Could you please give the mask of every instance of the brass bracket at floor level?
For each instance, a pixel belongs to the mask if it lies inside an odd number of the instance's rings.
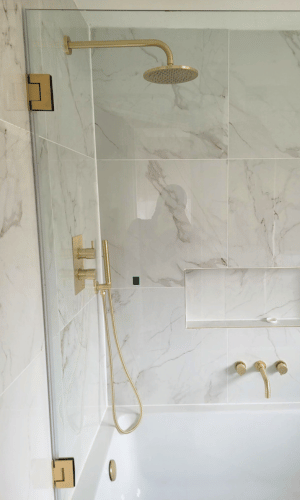
[[[29,110],[34,111],[54,111],[54,105],[52,83],[52,79],[51,75],[47,74],[27,74],[27,96],[28,106]]]
[[[61,459],[53,460],[52,463],[53,487],[56,488],[75,488],[75,465],[74,458],[63,458]]]

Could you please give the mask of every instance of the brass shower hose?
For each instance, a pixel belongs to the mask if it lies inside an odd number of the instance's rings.
[[[121,350],[117,334],[112,299],[111,293],[111,289],[109,288],[105,290],[101,290],[101,292],[103,303],[106,333],[109,357],[110,373],[113,417],[115,425],[119,433],[124,434],[128,434],[134,431],[139,425],[142,419],[143,412],[142,403],[137,390],[130,376],[125,363]],[[107,309],[106,298],[106,292],[108,293],[110,312],[114,338],[121,363],[128,380],[134,392],[140,407],[140,414],[138,419],[135,425],[126,430],[123,429],[119,426],[116,414],[115,402],[114,379],[113,361],[111,343],[109,329]]]

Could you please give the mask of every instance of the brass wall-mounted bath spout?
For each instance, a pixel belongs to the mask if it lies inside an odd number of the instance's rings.
[[[265,363],[262,361],[257,361],[255,364],[255,368],[260,372],[264,381],[265,389],[265,397],[270,399],[271,395],[270,383],[266,373],[266,363]]]

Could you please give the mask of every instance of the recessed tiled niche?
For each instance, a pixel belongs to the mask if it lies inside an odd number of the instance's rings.
[[[186,270],[185,274],[186,296],[186,316],[187,328],[195,329],[200,328],[220,328],[271,327],[300,326],[300,268],[251,268],[247,269],[235,268],[223,268],[218,269],[198,269]]]

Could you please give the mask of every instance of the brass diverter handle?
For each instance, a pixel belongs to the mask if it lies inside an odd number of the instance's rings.
[[[94,243],[92,240],[91,244],[91,248],[78,248],[77,253],[77,258],[80,259],[95,259],[96,257],[95,249],[94,247]]]
[[[235,369],[237,373],[241,376],[245,374],[246,372],[246,365],[243,361],[239,361],[235,363]]]
[[[278,372],[282,375],[286,374],[288,372],[288,368],[286,363],[284,361],[280,360],[275,364],[275,365]]]

